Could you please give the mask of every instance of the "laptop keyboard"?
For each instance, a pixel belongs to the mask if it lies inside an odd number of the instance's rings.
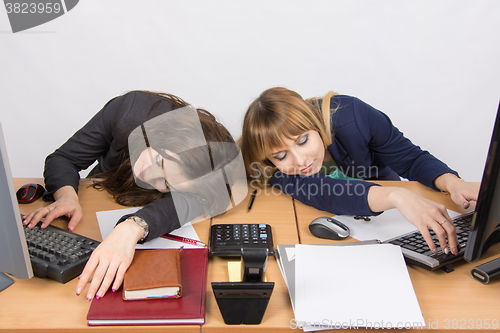
[[[46,277],[52,279],[61,283],[65,283],[80,275],[92,252],[100,243],[94,240],[65,230],[51,225],[48,226],[42,230],[38,225],[31,229],[24,227],[26,240],[34,274],[39,277]]]
[[[438,253],[434,254],[429,248],[425,240],[419,231],[412,232],[383,242],[401,246],[403,254],[407,263],[417,265],[432,270],[443,267],[453,262],[463,258],[468,239],[473,212],[456,217],[453,220],[456,228],[459,245],[459,252],[457,256],[451,253],[447,254],[443,253],[440,247],[438,237],[432,230],[429,230],[433,240],[438,249]]]

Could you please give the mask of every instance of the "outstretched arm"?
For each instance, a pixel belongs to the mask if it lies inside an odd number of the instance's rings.
[[[438,237],[441,248],[445,253],[447,248],[454,254],[458,254],[458,240],[455,227],[444,205],[436,203],[420,196],[404,188],[394,187],[374,186],[369,189],[368,196],[368,203],[371,209],[375,212],[379,212],[393,208],[397,208],[408,221],[416,226],[423,236],[432,252],[437,253],[437,249],[432,239],[429,228],[433,230]]]

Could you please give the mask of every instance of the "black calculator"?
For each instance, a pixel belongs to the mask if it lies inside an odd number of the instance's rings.
[[[216,224],[211,226],[209,244],[209,253],[213,256],[241,256],[241,248],[262,248],[267,248],[269,255],[274,255],[274,248],[272,236],[271,226],[267,224]]]

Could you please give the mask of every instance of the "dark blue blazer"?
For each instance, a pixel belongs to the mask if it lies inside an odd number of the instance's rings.
[[[355,97],[339,95],[331,99],[331,113],[332,143],[327,148],[341,171],[347,176],[367,180],[399,180],[403,177],[409,180],[415,180],[436,190],[433,182],[435,178],[446,173],[458,174],[428,152],[415,145],[398,130],[386,115]],[[320,173],[306,177],[298,175],[290,176],[276,170],[269,184],[280,189],[285,193],[302,202],[318,209],[341,215],[375,215],[368,207],[367,198],[368,189],[376,184],[364,181],[344,180],[333,179]]]

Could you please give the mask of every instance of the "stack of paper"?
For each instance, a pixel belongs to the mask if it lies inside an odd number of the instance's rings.
[[[292,253],[293,246],[278,245],[278,261],[289,290],[295,315],[293,325],[306,331],[325,329],[354,328],[366,327],[377,328],[397,328],[424,327],[425,323],[417,301],[400,247],[388,244],[379,244],[375,245],[349,246],[295,245],[295,258]],[[295,271],[290,271],[294,261]]]

